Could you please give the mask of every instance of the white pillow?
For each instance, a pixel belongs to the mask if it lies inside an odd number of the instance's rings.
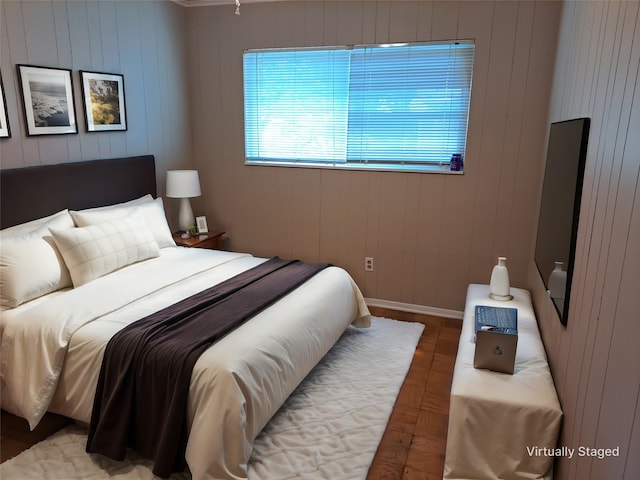
[[[128,265],[150,258],[159,256],[159,248],[152,235],[142,219],[135,216],[129,216],[124,218],[85,227],[81,227],[65,230],[52,230],[52,235],[64,259],[71,276],[75,288],[90,281]]]
[[[82,227],[100,224],[111,220],[124,218],[130,215],[135,215],[143,219],[147,226],[151,231],[156,242],[159,248],[170,247],[175,247],[176,245],[167,222],[162,199],[161,197],[141,204],[135,204],[127,206],[116,206],[108,209],[96,210],[97,209],[70,212],[76,225]]]
[[[95,212],[101,212],[124,207],[130,207],[146,203],[153,201],[153,197],[150,193],[136,199],[125,202],[104,206],[80,210],[77,212],[84,212],[88,213]],[[71,214],[75,213],[75,211],[71,211]]]
[[[70,215],[68,210],[65,209],[52,215],[21,224],[10,227],[0,230],[0,238],[5,238],[9,236],[20,235],[35,231],[44,228],[55,228],[59,229],[70,228],[74,226],[73,220]]]
[[[0,304],[6,308],[13,308],[27,301],[72,285],[70,274],[47,228],[43,228],[29,233],[2,238],[0,242]]]

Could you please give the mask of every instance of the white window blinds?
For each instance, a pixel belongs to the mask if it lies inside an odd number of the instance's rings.
[[[245,146],[247,163],[289,164],[413,170],[426,165],[447,164],[454,153],[465,153],[473,61],[474,44],[468,40],[446,43],[412,44],[384,46],[358,46],[347,48],[249,50],[244,54]]]

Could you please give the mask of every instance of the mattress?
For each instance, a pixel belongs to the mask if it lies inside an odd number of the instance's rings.
[[[162,249],[159,257],[131,265],[74,289],[56,292],[2,313],[2,408],[28,420],[33,429],[46,410],[88,423],[104,348],[111,336],[126,325],[257,265],[266,260],[241,253],[173,247]],[[348,273],[339,267],[329,267],[222,339],[200,357],[192,372],[187,412],[190,428],[186,459],[194,479],[246,478],[246,468],[255,438],[288,396],[331,347],[350,324],[368,327],[370,316],[360,292]]]

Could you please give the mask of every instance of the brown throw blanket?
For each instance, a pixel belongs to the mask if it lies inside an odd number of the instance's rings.
[[[185,453],[187,438],[187,400],[192,369],[202,352],[223,336],[328,266],[327,264],[306,264],[296,260],[288,261],[275,257],[260,265],[125,327],[110,340],[106,347],[96,392],[86,450],[90,453],[99,453],[116,460],[124,460],[127,445],[154,461],[153,474],[167,478],[171,473],[186,469]]]

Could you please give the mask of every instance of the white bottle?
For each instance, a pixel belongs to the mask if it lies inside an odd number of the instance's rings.
[[[566,287],[567,276],[567,272],[562,270],[563,262],[557,261],[556,260],[554,268],[549,277],[548,284],[549,293],[553,299],[564,300]]]
[[[507,301],[513,298],[510,292],[510,288],[508,272],[506,265],[506,257],[498,257],[498,264],[494,266],[491,277],[490,286],[490,298],[499,301]]]

